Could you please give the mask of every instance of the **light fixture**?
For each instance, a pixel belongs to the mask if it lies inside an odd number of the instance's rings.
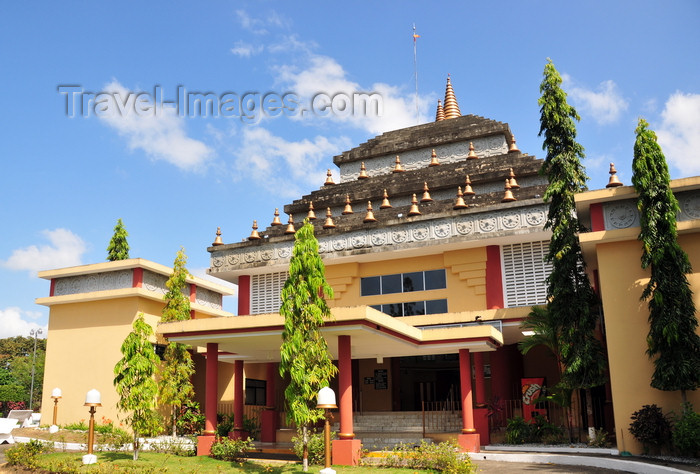
[[[58,431],[57,420],[58,405],[58,401],[62,396],[62,392],[60,388],[54,388],[52,391],[51,396],[54,400],[53,419],[52,425],[49,429],[49,433],[54,433]]]
[[[536,334],[536,332],[532,330],[526,330],[521,333],[525,336],[532,336]]]
[[[324,439],[325,445],[325,468],[320,471],[321,474],[334,474],[337,472],[331,468],[331,452],[330,447],[331,443],[330,436],[330,417],[331,419],[330,409],[337,409],[335,392],[329,387],[324,387],[319,391],[317,401],[317,408],[324,409],[325,413]]]
[[[94,436],[94,415],[96,411],[96,407],[101,407],[101,393],[95,389],[91,389],[86,395],[84,406],[90,406],[90,415],[88,435],[88,454],[83,457],[83,464],[93,464],[97,462],[97,457],[93,454]]]

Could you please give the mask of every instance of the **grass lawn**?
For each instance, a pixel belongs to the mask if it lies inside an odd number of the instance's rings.
[[[130,473],[194,473],[198,474],[221,473],[303,473],[302,465],[292,463],[288,464],[268,463],[261,461],[250,461],[239,463],[234,463],[216,460],[207,456],[189,457],[181,457],[167,454],[149,453],[140,453],[138,461],[134,462],[130,453],[103,452],[97,453],[98,464],[82,466],[82,453],[71,452],[42,454],[38,456],[39,468],[52,472],[103,473],[121,472]],[[364,467],[333,466],[337,472],[358,474],[376,472],[379,468],[370,466]],[[414,469],[381,468],[382,474],[405,474],[419,472]],[[319,472],[321,466],[310,466],[308,473]],[[429,471],[419,471],[424,473]]]

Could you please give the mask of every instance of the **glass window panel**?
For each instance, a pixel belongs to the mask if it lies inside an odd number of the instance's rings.
[[[442,289],[446,289],[446,278],[444,269],[439,270],[425,271],[425,290]]]
[[[439,314],[447,312],[447,299],[440,299],[438,300],[432,300],[426,301],[426,314]]]
[[[383,312],[391,316],[395,317],[399,317],[403,316],[403,308],[401,303],[396,303],[398,304],[388,304],[382,305],[382,308]]]
[[[404,316],[421,315],[425,314],[425,301],[419,301],[417,302],[409,302],[403,304],[404,308]]]
[[[423,280],[423,272],[414,272],[410,273],[403,273],[403,291],[406,292],[419,291],[423,291],[424,287]]]
[[[370,305],[370,307],[376,310],[381,312],[382,310],[382,305]]]
[[[402,289],[401,274],[395,274],[393,275],[385,275],[381,277],[382,289],[381,294],[401,293]]]
[[[361,296],[376,295],[380,295],[380,277],[369,277],[361,279]]]

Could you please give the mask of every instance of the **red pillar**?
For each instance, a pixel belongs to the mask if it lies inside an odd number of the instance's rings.
[[[340,335],[338,339],[339,398],[340,420],[340,431],[338,435],[340,439],[333,441],[333,464],[344,465],[357,465],[360,459],[361,441],[354,438],[353,426],[352,381],[351,337],[346,335]]]
[[[474,420],[475,428],[480,437],[480,442],[486,445],[490,444],[490,438],[488,412],[489,411],[486,404],[486,397],[485,380],[483,358],[483,352],[475,352],[473,355],[475,378],[475,384],[474,391],[475,397]]]
[[[238,315],[250,315],[250,275],[240,275],[238,282]]]
[[[266,406],[261,415],[261,442],[276,442],[277,418],[277,413],[275,409],[275,378],[276,364],[271,362],[266,364],[267,373],[266,374]]]
[[[496,245],[490,245],[486,247],[487,256],[486,269],[486,303],[488,309],[496,309],[503,308],[504,304],[503,295],[503,286],[501,265],[500,246]]]
[[[230,437],[236,439],[248,437],[243,428],[244,406],[245,397],[244,392],[244,380],[243,376],[244,364],[242,360],[234,360],[234,425],[232,433],[230,433]]]
[[[218,343],[207,343],[206,350],[205,395],[205,428],[203,436],[198,437],[197,455],[208,455],[215,438],[217,421],[218,381]]]
[[[470,354],[468,349],[459,349],[460,376],[461,397],[462,405],[462,416],[463,424],[462,433],[458,437],[458,442],[464,451],[473,452],[479,452],[480,442],[479,435],[476,431],[474,424],[473,402],[472,397],[471,370]]]

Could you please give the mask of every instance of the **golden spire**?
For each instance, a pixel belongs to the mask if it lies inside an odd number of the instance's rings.
[[[387,191],[388,190],[384,189],[382,202],[380,206],[380,209],[384,209],[391,208],[393,207],[390,203]]]
[[[252,230],[253,229],[249,237],[248,236],[248,240],[260,240],[261,238],[257,230],[258,228],[257,222],[255,219],[253,222]]]
[[[520,151],[517,146],[516,143],[515,137],[512,135],[511,136],[511,142],[509,148],[508,153],[520,153]]]
[[[438,102],[436,112],[436,116],[435,120],[436,122],[444,120],[445,118],[444,110],[442,105],[441,100],[438,99]]]
[[[429,165],[430,166],[439,166],[440,164],[437,158],[437,156],[435,150],[436,149],[432,149],[431,156],[431,161]]]
[[[285,231],[285,234],[293,234],[296,232],[294,227],[294,223],[292,214],[289,214],[288,224]]]
[[[283,225],[280,220],[279,216],[279,212],[278,208],[275,208],[274,216],[271,226],[279,226]]]
[[[510,168],[509,175],[509,184],[512,190],[513,189],[519,189],[520,187],[515,178],[515,174],[514,173],[513,168]]]
[[[464,195],[474,195],[475,193],[472,188],[471,185],[471,181],[469,175],[466,175],[465,186],[464,191]]]
[[[310,201],[308,210],[307,219],[311,220],[315,220],[316,219],[316,215],[315,215],[313,203],[314,202]]]
[[[469,147],[469,152],[467,157],[468,161],[470,159],[478,159],[478,157],[475,152],[475,149],[472,142],[470,142]]]
[[[458,189],[457,198],[455,204],[453,205],[453,209],[457,210],[458,209],[464,209],[468,207],[463,198],[463,195],[461,186],[459,186]]]
[[[328,207],[327,210],[326,215],[326,219],[323,226],[324,229],[332,228],[336,227],[333,221],[330,207]]]
[[[223,242],[221,236],[222,235],[221,232],[220,227],[217,227],[216,237],[214,243],[213,241],[212,246],[216,246],[223,245]]]
[[[615,168],[614,163],[611,162],[610,165],[609,174],[611,175],[609,179],[609,183],[606,186],[606,188],[621,186],[624,184],[618,179],[617,175],[617,171]]]
[[[349,194],[346,194],[345,205],[343,212],[342,210],[342,215],[354,214],[352,209]]]
[[[422,215],[418,207],[418,202],[415,194],[412,195],[412,200],[411,202],[412,204],[408,213],[408,216]]]
[[[359,179],[364,179],[369,178],[369,176],[366,171],[365,163],[363,162],[361,163],[360,172],[358,178]]]
[[[405,170],[402,165],[400,159],[399,155],[397,155],[395,161],[395,169],[394,167],[393,173],[404,172]]]
[[[444,104],[444,118],[447,119],[456,118],[462,116],[453,90],[451,83],[451,79],[449,73],[448,75],[445,95]]]
[[[327,172],[327,177],[325,183],[324,181],[324,186],[330,185],[334,185],[335,184],[332,177],[332,173],[330,169],[328,169]]]
[[[516,201],[516,199],[513,195],[511,189],[510,182],[509,184],[509,179],[505,179],[505,193],[503,198],[501,202],[509,202]]]
[[[430,195],[429,190],[427,183],[428,182],[424,182],[423,193],[423,195],[421,199],[421,202],[429,202],[433,201],[433,200]]]
[[[372,222],[376,222],[377,220],[374,215],[373,212],[371,201],[368,201],[366,217],[363,220],[364,223]]]

